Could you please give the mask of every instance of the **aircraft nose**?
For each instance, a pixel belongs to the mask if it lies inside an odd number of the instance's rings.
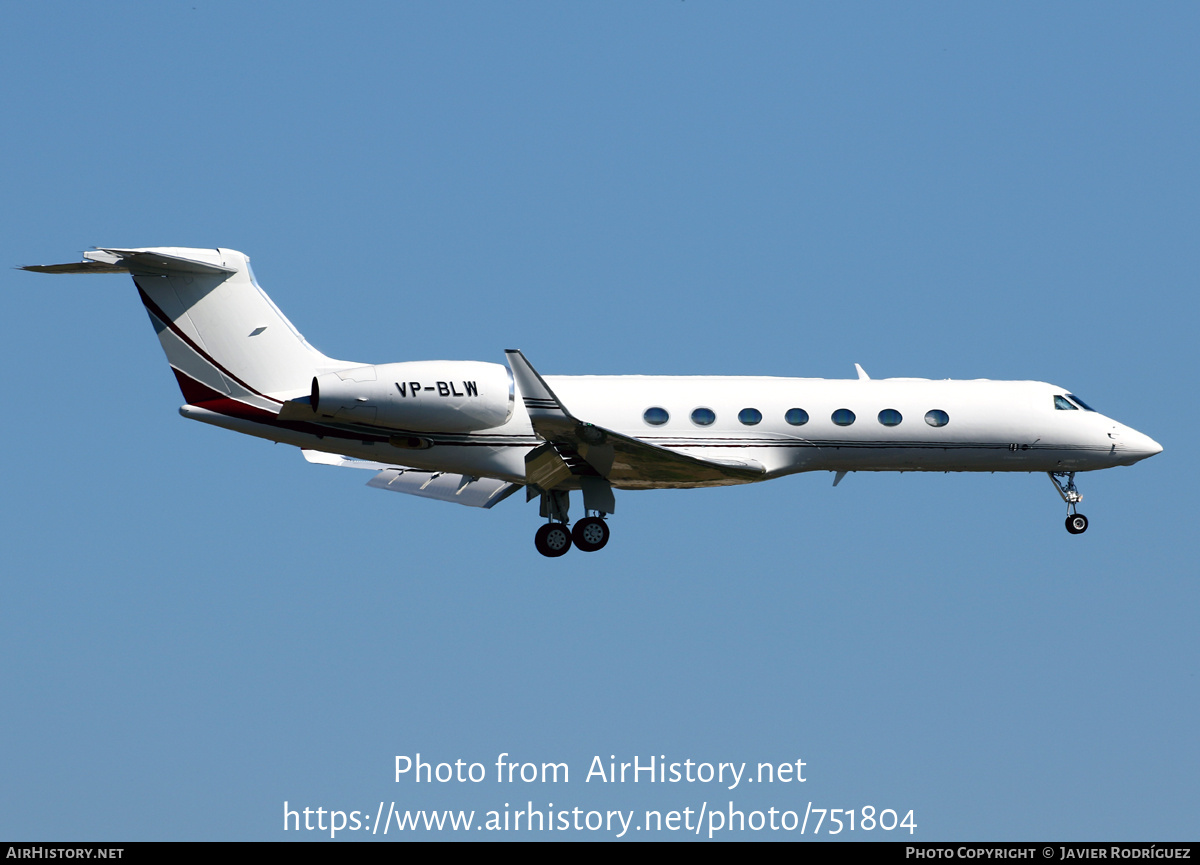
[[[1163,449],[1161,445],[1150,437],[1135,430],[1129,429],[1122,435],[1122,450],[1136,462],[1161,453]]]

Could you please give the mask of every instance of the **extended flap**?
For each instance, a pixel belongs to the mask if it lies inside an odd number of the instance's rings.
[[[406,469],[391,468],[379,472],[367,484],[372,487],[479,508],[489,508],[519,489],[521,485],[490,478],[477,478],[467,475]]]

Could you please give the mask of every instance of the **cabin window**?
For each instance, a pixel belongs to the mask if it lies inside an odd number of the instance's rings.
[[[1087,411],[1095,412],[1095,410],[1077,396],[1073,394],[1067,394],[1068,398],[1081,408]]]
[[[878,419],[881,424],[887,426],[895,426],[900,424],[903,418],[900,412],[894,409],[885,409],[878,414]]]
[[[809,414],[803,408],[791,408],[785,414],[785,419],[788,424],[798,426],[806,424],[809,420]]]
[[[926,413],[925,418],[926,423],[933,427],[941,427],[947,425],[949,421],[949,416],[944,410],[932,410]]]
[[[1066,399],[1066,397],[1061,395],[1054,395],[1054,406],[1056,410],[1078,410],[1076,406]]]
[[[841,426],[848,426],[854,423],[856,418],[855,414],[849,409],[842,408],[835,411],[832,415],[832,419],[835,424]]]
[[[660,407],[650,407],[644,413],[643,418],[646,423],[653,426],[660,426],[666,424],[669,419],[669,413],[664,409]]]
[[[744,408],[739,413],[738,418],[741,423],[745,425],[755,425],[761,422],[762,418],[762,414],[759,410],[752,408]]]
[[[699,426],[707,426],[712,424],[716,421],[716,416],[714,411],[708,408],[696,408],[691,414],[691,419],[693,423]]]

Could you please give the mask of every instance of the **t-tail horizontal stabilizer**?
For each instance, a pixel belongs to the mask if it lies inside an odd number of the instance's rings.
[[[473,507],[490,508],[518,490],[522,485],[491,478],[481,478],[453,473],[424,471],[375,462],[355,459],[308,449],[301,449],[304,457],[310,463],[373,470],[379,472],[368,481],[368,486]]]
[[[83,253],[84,261],[62,264],[25,266],[20,269],[43,273],[180,273],[233,274],[237,269],[168,253],[160,249],[149,248],[137,249],[98,248]]]
[[[575,418],[567,409],[519,350],[507,350],[506,355],[535,433],[552,444],[561,457],[578,455],[600,475],[617,487],[629,489],[677,485],[681,487],[729,485],[763,480],[765,471],[762,465],[752,460],[710,460],[671,450]]]

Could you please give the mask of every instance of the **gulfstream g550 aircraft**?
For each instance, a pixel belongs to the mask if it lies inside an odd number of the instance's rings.
[[[130,273],[187,402],[179,410],[184,417],[298,447],[310,462],[374,470],[369,486],[488,509],[524,486],[528,498],[538,497],[544,523],[536,533],[536,548],[546,556],[601,549],[610,538],[606,517],[615,511],[614,489],[688,488],[751,483],[816,469],[836,472],[834,486],[850,471],[1046,471],[1067,506],[1067,531],[1082,534],[1089,523],[1079,512],[1075,473],[1134,463],[1162,451],[1152,438],[1103,416],[1063,388],[1039,382],[872,379],[859,367],[857,380],[750,377],[541,376],[519,350],[506,351],[507,365],[470,361],[413,361],[374,365],[330,359],[310,346],[256,283],[246,255],[229,249],[103,248],[84,253],[83,262],[23,268],[42,273]],[[569,527],[569,492],[581,491],[586,516]]]

